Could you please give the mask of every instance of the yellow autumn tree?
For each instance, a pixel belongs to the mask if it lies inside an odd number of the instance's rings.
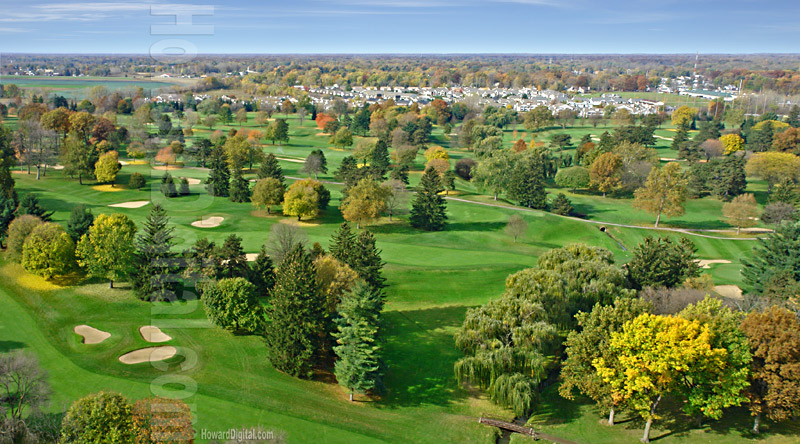
[[[743,150],[745,143],[743,138],[737,134],[732,133],[721,136],[719,140],[722,144],[724,149],[724,155],[729,155],[735,152]]]
[[[662,214],[671,217],[679,216],[684,214],[684,203],[687,197],[687,189],[688,181],[679,164],[675,162],[671,162],[661,168],[654,168],[649,174],[644,186],[635,191],[634,207],[656,215],[655,227],[657,228]]]

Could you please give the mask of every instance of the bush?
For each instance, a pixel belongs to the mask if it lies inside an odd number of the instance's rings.
[[[141,173],[135,172],[131,174],[128,185],[129,189],[141,189],[146,185],[146,181],[144,177]]]
[[[134,442],[134,435],[131,406],[124,396],[116,393],[101,392],[95,394],[91,394],[74,402],[63,419],[61,434],[61,442],[67,444],[101,443],[110,444],[128,444]]]
[[[476,161],[470,158],[465,158],[457,161],[455,167],[455,172],[458,176],[467,181],[471,180],[473,170],[477,163]]]
[[[14,219],[9,226],[7,240],[7,258],[16,262],[20,262],[22,258],[24,242],[35,228],[44,222],[38,217],[30,215],[23,215]]]
[[[22,265],[27,271],[49,279],[55,276],[65,275],[76,269],[77,265],[75,255],[75,244],[62,226],[55,223],[46,223],[37,226],[26,239],[23,246]]]
[[[573,191],[579,188],[588,188],[590,181],[590,174],[588,169],[578,166],[560,169],[559,169],[555,177],[555,183],[560,187],[572,189]]]
[[[257,333],[261,331],[264,323],[264,312],[255,295],[255,286],[243,278],[234,278],[230,279],[224,279],[204,285],[202,298],[205,306],[207,316],[214,324],[233,332],[242,332]]]
[[[169,198],[177,196],[177,192],[174,181],[171,175],[167,172],[161,177],[161,183],[160,188],[162,193],[165,197]]]

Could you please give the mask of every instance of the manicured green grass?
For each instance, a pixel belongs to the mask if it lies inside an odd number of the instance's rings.
[[[7,309],[0,312],[0,344],[4,349],[25,348],[35,351],[50,374],[55,396],[52,410],[63,410],[72,400],[99,389],[117,390],[137,399],[151,394],[151,382],[165,373],[148,365],[126,366],[117,361],[118,355],[147,345],[136,332],[141,325],[156,324],[175,339],[169,344],[198,352],[197,366],[181,369],[184,358],[172,358],[168,373],[193,379],[197,384],[197,394],[186,401],[196,407],[198,430],[259,425],[288,431],[290,442],[391,442],[395,443],[494,442],[494,432],[474,420],[482,413],[509,418],[509,413],[490,404],[480,392],[458,386],[453,378],[452,365],[460,356],[452,338],[468,310],[501,295],[507,275],[534,265],[541,252],[577,241],[610,249],[620,264],[628,260],[633,247],[652,231],[641,228],[608,227],[613,239],[594,224],[567,219],[544,212],[519,212],[512,208],[498,208],[448,200],[449,226],[444,232],[426,233],[410,228],[403,215],[391,223],[383,219],[372,227],[384,260],[388,286],[384,333],[387,391],[381,398],[351,404],[328,373],[313,381],[296,380],[273,370],[267,361],[265,347],[259,338],[232,335],[208,324],[201,306],[179,305],[187,312],[176,317],[185,324],[169,323],[169,317],[155,313],[165,306],[137,301],[125,287],[110,291],[104,282],[91,282],[74,287],[54,288],[20,270],[16,265],[1,263],[0,299]],[[124,166],[117,183],[125,184],[132,172],[144,173],[153,190],[104,192],[63,177],[62,172],[50,169],[46,177],[36,182],[34,175],[14,174],[19,192],[36,192],[47,209],[55,210],[54,221],[65,223],[73,206],[83,202],[96,214],[120,211],[141,225],[151,206],[135,209],[108,208],[110,204],[140,200],[162,202],[171,217],[179,250],[187,248],[202,236],[221,243],[231,232],[243,238],[244,251],[257,252],[274,224],[290,218],[254,216],[252,206],[207,196],[202,185],[191,185],[192,195],[166,200],[156,188],[163,171],[144,165]],[[630,442],[638,437],[638,429],[599,426],[600,415],[586,404],[566,402],[548,389],[535,418],[537,428],[580,442]],[[310,120],[299,129],[296,119],[290,118],[292,140],[284,146],[265,145],[264,149],[286,158],[303,159],[312,149],[324,149],[330,171],[319,178],[329,180],[348,150],[331,149]],[[740,284],[739,261],[751,251],[754,241],[720,240],[692,236],[701,259],[731,258],[733,265],[715,265],[710,271],[717,284]],[[590,217],[623,223],[650,224],[650,215],[632,215],[629,200],[568,193],[577,205],[592,206]],[[693,442],[726,443],[740,434],[738,423],[749,421],[746,414],[735,414],[737,426],[725,421],[705,432],[684,432],[663,437],[664,443]],[[332,184],[332,205],[320,218],[302,226],[310,241],[328,247],[330,235],[342,221],[339,211],[340,187]],[[691,214],[668,223],[715,227],[719,202],[706,199],[690,203]],[[111,340],[96,346],[81,345],[71,328],[85,323],[112,333]],[[528,232],[515,243],[502,232],[507,219],[517,212],[529,223]],[[478,194],[471,184],[458,179],[458,191],[469,199],[494,203],[489,197]],[[219,228],[203,229],[191,226],[191,222],[212,215],[226,218]],[[208,172],[188,166],[169,172],[175,177],[206,178]],[[299,162],[280,161],[287,175],[301,177]],[[468,153],[453,149],[453,162]],[[418,171],[411,175],[413,185],[420,179]],[[256,128],[253,122],[233,127]],[[416,163],[420,169],[424,161],[420,153]]]

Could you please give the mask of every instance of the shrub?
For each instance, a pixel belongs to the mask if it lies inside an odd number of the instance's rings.
[[[470,158],[465,158],[457,161],[455,165],[455,172],[458,176],[467,181],[471,180],[472,176],[473,170],[477,163],[476,161]]]
[[[34,229],[44,222],[38,217],[30,215],[23,215],[14,219],[9,226],[8,230],[7,245],[7,255],[8,259],[17,262],[21,261],[23,252],[23,246],[25,241]]]
[[[67,274],[76,269],[75,244],[62,226],[55,223],[46,223],[37,226],[26,239],[23,246],[22,263],[23,267],[30,272],[49,279],[53,277]]]
[[[144,177],[141,173],[135,172],[131,174],[128,185],[129,189],[141,189],[146,185],[146,181]]]

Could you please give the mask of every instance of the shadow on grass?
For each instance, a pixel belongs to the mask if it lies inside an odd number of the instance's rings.
[[[389,311],[384,313],[385,331],[384,357],[388,371],[384,379],[387,389],[382,403],[391,408],[416,406],[425,404],[444,406],[466,396],[466,392],[458,387],[453,374],[453,363],[463,355],[454,346],[454,333],[463,322],[468,307],[460,306],[454,306],[406,311]]]
[[[10,341],[0,341],[0,352],[5,353],[14,350],[22,349],[27,347],[27,344],[22,342],[12,340]]]
[[[505,227],[507,223],[501,222],[458,222],[456,223],[451,223],[446,226],[446,231],[479,231],[477,232],[496,231]]]

